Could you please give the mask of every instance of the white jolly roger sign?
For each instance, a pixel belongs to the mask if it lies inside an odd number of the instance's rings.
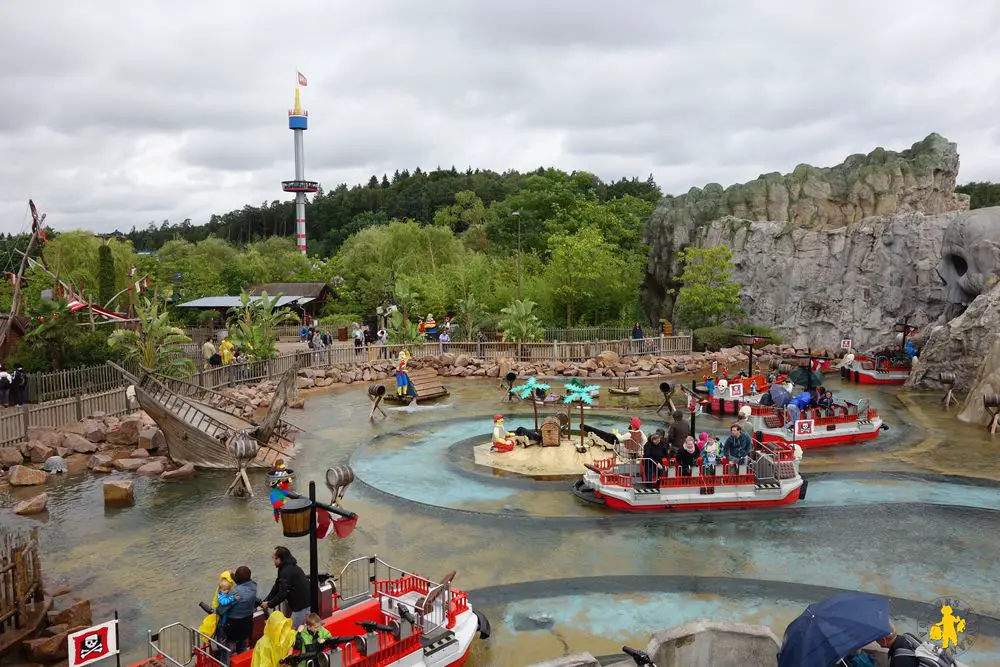
[[[68,648],[68,667],[82,667],[118,654],[117,619],[70,634],[67,638]]]

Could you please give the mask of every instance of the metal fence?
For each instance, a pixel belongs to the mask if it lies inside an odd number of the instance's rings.
[[[117,416],[125,414],[129,411],[125,385],[114,389],[89,395],[78,394],[73,397],[35,405],[28,404],[20,407],[6,409],[0,412],[0,446],[11,446],[27,440],[28,429],[35,427],[57,428],[78,421],[97,412]]]

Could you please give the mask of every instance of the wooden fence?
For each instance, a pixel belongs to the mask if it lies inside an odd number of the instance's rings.
[[[129,413],[124,380],[120,386],[107,391],[86,395],[78,394],[74,397],[52,401],[36,405],[27,404],[21,407],[4,410],[0,415],[0,446],[14,446],[26,440],[28,429],[34,427],[42,427],[57,428],[80,420],[96,412],[118,416]]]
[[[0,656],[40,621],[40,617],[45,611],[41,565],[39,553],[39,536],[37,527],[25,535],[0,526]]]

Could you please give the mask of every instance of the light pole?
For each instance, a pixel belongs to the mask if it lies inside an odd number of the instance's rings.
[[[518,249],[518,260],[517,264],[518,278],[518,301],[522,300],[521,262],[521,232],[520,211],[515,211],[510,214],[517,217],[517,227]]]

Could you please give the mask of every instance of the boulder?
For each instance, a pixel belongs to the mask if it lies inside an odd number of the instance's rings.
[[[15,465],[9,470],[8,477],[9,484],[13,486],[34,486],[46,484],[48,473],[21,465]]]
[[[50,620],[53,625],[65,624],[69,627],[89,627],[92,623],[92,612],[90,600],[81,600],[75,602],[66,608],[56,612],[50,612],[49,616]]]
[[[0,467],[8,468],[12,466],[19,465],[23,462],[24,458],[19,448],[10,446],[0,446]]]
[[[53,448],[63,445],[63,441],[64,435],[60,432],[52,428],[46,427],[28,427],[26,435],[26,441],[38,441]]]
[[[48,663],[58,662],[66,659],[68,654],[67,636],[70,632],[66,631],[52,637],[45,637],[23,641],[23,649],[28,660],[33,662]]]
[[[95,443],[103,442],[106,438],[107,428],[102,421],[95,419],[87,419],[82,422],[81,435],[88,440]]]
[[[139,441],[139,435],[143,427],[143,423],[141,419],[133,416],[125,418],[114,428],[108,431],[106,438],[108,443],[119,446],[129,446],[134,447],[138,445]]]
[[[455,364],[456,358],[454,353],[446,352],[439,356],[439,363],[444,366],[450,366]]]
[[[144,459],[149,458],[150,454],[147,450],[142,448],[139,448],[134,450],[130,453],[129,458],[138,459]]]
[[[293,409],[304,409],[305,403],[304,399],[299,398],[299,399],[290,400],[288,403],[288,408]]]
[[[158,461],[152,461],[140,466],[136,471],[137,474],[147,476],[161,476],[165,471],[165,467],[163,463]]]
[[[38,464],[42,463],[50,457],[55,455],[55,447],[47,445],[37,440],[28,442],[25,447],[25,453],[30,462]]]
[[[98,468],[109,468],[113,462],[113,457],[107,454],[94,454],[90,459],[87,466],[89,469],[94,470]]]
[[[181,479],[190,477],[194,475],[196,471],[194,465],[190,463],[186,463],[175,470],[168,470],[163,472],[160,476],[164,479]]]
[[[987,410],[984,404],[983,398],[985,394],[1000,395],[1000,334],[995,334],[992,345],[982,362],[973,383],[972,388],[966,398],[958,417],[961,421],[986,425],[990,423],[992,416]]]
[[[14,513],[21,515],[26,515],[37,514],[46,511],[48,497],[47,493],[42,493],[19,503],[13,509]]]
[[[106,505],[134,505],[134,486],[132,480],[108,480],[103,483],[103,492]]]
[[[459,354],[455,360],[454,365],[457,367],[466,367],[471,363],[472,359],[470,355],[462,353],[463,354]]]
[[[123,458],[112,461],[112,467],[117,470],[134,472],[147,463],[146,459]]]
[[[320,387],[325,387],[329,386],[333,384],[333,379],[328,377],[320,377],[315,379],[315,386]]]
[[[76,453],[87,454],[91,454],[97,451],[97,441],[91,440],[83,436],[73,433],[66,433],[64,439],[64,447],[69,449]]]
[[[605,350],[597,355],[596,361],[599,365],[607,367],[612,367],[620,363],[620,355],[616,352],[612,350]]]
[[[159,451],[166,448],[165,438],[162,432],[159,428],[146,428],[141,431],[139,437],[139,448],[149,451]]]
[[[305,389],[312,388],[315,384],[313,377],[304,377],[300,376],[296,377],[295,384],[295,389]]]
[[[514,359],[507,357],[501,357],[501,358],[494,360],[498,367],[498,371],[497,376],[503,378],[511,371],[517,371],[517,364]]]

